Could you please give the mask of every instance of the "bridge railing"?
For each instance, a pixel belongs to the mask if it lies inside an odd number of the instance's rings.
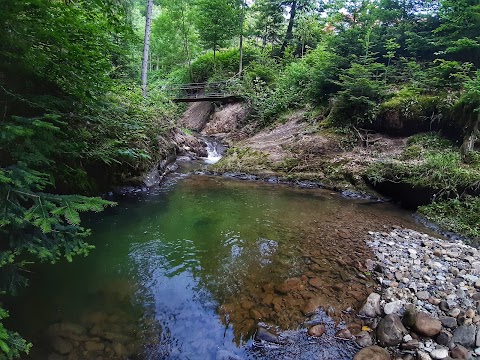
[[[167,96],[174,100],[185,100],[225,98],[235,96],[235,92],[233,88],[237,81],[236,79],[231,79],[227,81],[181,84],[168,84],[165,88]]]

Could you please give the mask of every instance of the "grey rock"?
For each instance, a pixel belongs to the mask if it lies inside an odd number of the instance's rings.
[[[430,295],[428,291],[420,291],[416,293],[417,298],[421,300],[428,300],[430,297]]]
[[[455,344],[459,344],[468,348],[474,347],[475,341],[476,327],[472,325],[469,326],[461,326],[456,329],[453,334],[453,341]]]
[[[445,311],[443,312],[447,312],[449,310],[449,306],[447,302],[448,301],[442,300],[439,305],[440,310]]]
[[[413,350],[419,348],[420,343],[418,340],[414,339],[413,339],[401,344],[401,348],[405,350]]]
[[[451,328],[456,328],[457,326],[457,321],[455,318],[451,317],[440,317],[439,319],[444,327]]]
[[[450,344],[452,340],[453,336],[451,333],[445,330],[443,330],[437,335],[436,339],[435,339],[438,344],[446,346]]]
[[[381,310],[380,303],[381,297],[379,294],[375,293],[371,293],[368,297],[365,304],[363,306],[359,312],[359,315],[363,316],[372,317],[372,318],[381,315]]]
[[[389,303],[387,303],[384,307],[384,312],[386,315],[391,314],[399,314],[401,310],[403,305],[402,301],[398,300],[397,301],[393,301]]]
[[[417,359],[422,360],[431,360],[431,358],[429,354],[423,351],[417,351]]]
[[[366,331],[361,331],[356,337],[356,342],[361,348],[371,346],[373,345],[373,340],[369,333]]]
[[[475,345],[476,347],[480,347],[480,325],[478,325],[477,328],[476,342]]]
[[[461,312],[462,311],[458,308],[453,308],[455,309],[452,309],[449,313],[450,316],[455,318],[459,316]]]
[[[389,314],[384,317],[380,322],[377,329],[377,338],[379,343],[382,347],[398,345],[402,342],[403,337],[407,332],[400,319],[397,315],[393,314]]]

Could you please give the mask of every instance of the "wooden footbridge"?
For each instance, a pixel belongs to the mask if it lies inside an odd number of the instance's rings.
[[[171,84],[166,87],[167,95],[170,98],[175,102],[189,102],[212,101],[218,101],[225,102],[240,98],[241,96],[233,90],[234,81],[224,81],[223,82],[201,83],[177,84]]]

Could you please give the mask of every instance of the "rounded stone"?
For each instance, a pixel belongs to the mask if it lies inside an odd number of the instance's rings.
[[[381,347],[377,346],[370,346],[361,350],[354,356],[353,360],[390,360],[390,355],[387,350]]]
[[[447,349],[443,349],[444,348],[440,349],[436,349],[431,352],[430,355],[433,359],[444,359],[448,357],[449,353]]]
[[[428,300],[430,297],[430,295],[428,291],[420,291],[416,293],[417,298],[421,300]]]
[[[366,331],[362,331],[356,335],[356,342],[359,346],[363,348],[365,347],[372,346],[373,344],[373,340],[369,333]]]
[[[324,325],[322,324],[318,324],[320,325],[315,325],[309,328],[308,331],[309,336],[320,337],[325,333],[326,330]]]
[[[456,346],[451,350],[451,356],[453,359],[457,359],[466,360],[469,358],[469,350],[464,347],[460,345]]]
[[[423,312],[416,313],[415,319],[414,330],[421,335],[429,337],[432,337],[436,335],[440,332],[442,328],[442,324],[439,320],[432,317],[428,314]]]
[[[368,297],[365,304],[363,306],[359,312],[359,315],[363,316],[372,317],[376,317],[377,315],[381,315],[381,310],[380,303],[381,297],[379,294],[375,293],[371,293]]]
[[[455,309],[452,309],[449,313],[450,316],[455,318],[459,316],[461,312],[462,311],[458,308],[453,308]]]
[[[394,346],[402,343],[403,337],[407,332],[399,317],[393,314],[389,314],[384,317],[380,322],[377,329],[377,338],[380,346],[384,347],[389,346]]]

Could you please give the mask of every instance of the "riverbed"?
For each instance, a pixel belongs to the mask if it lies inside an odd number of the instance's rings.
[[[224,354],[236,355],[243,359],[311,358],[315,353],[331,359],[350,359],[357,349],[352,345],[324,340],[317,342],[306,336],[303,324],[318,306],[325,311],[319,313],[332,338],[336,331],[347,326],[353,331],[362,327],[354,313],[372,290],[373,284],[364,265],[373,255],[365,243],[369,231],[381,231],[395,225],[426,231],[409,213],[391,204],[368,200],[352,200],[327,190],[309,189],[209,176],[174,174],[163,185],[144,191],[126,193],[115,198],[119,205],[84,221],[92,230],[90,241],[96,247],[87,258],[77,258],[70,264],[63,262],[54,266],[40,266],[33,269],[31,285],[12,304],[12,327],[34,344],[31,354],[24,358],[34,360],[119,359],[215,359]],[[252,339],[259,325],[283,337],[283,345],[262,348]],[[293,355],[302,341],[315,347]]]

